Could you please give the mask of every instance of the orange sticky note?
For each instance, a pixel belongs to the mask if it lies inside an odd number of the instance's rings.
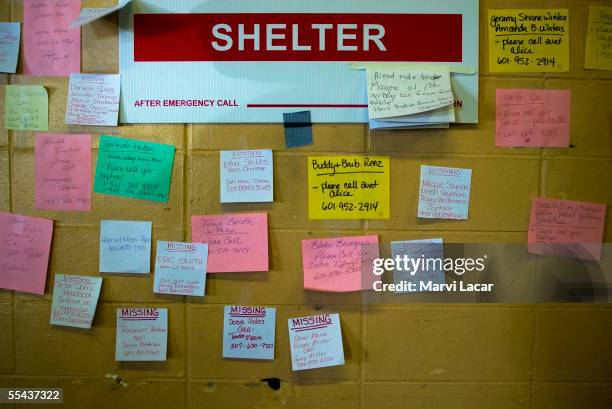
[[[192,216],[192,242],[208,243],[208,250],[207,273],[244,272],[269,271],[267,213],[251,213],[249,214],[237,214]]]
[[[540,198],[533,198],[530,221],[528,232],[528,251],[533,254],[555,255],[590,260],[599,260],[601,255],[602,242],[606,209],[606,205],[602,204],[563,200]]]
[[[302,250],[304,281],[304,288],[312,290],[336,292],[346,292],[373,289],[373,282],[379,278],[372,273],[373,259],[379,257],[378,236],[360,236],[302,240]]]
[[[515,89],[496,89],[496,132],[495,145],[502,147],[569,147],[570,107],[570,90]]]
[[[43,134],[36,134],[35,151],[36,162],[35,167],[36,186],[35,193],[35,204],[37,209],[50,210],[64,210],[87,211],[91,210],[91,135]]]
[[[53,226],[53,221],[51,220],[8,213],[0,213],[0,288],[36,294],[44,294]]]

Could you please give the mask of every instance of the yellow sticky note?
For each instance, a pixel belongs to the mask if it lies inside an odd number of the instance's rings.
[[[605,70],[612,70],[612,7],[592,6],[589,9],[585,56],[585,68]]]
[[[5,95],[5,128],[16,130],[48,130],[48,95],[46,89],[40,85],[7,85]]]
[[[388,157],[376,156],[314,156],[308,158],[309,219],[388,219],[390,212],[390,162]]]
[[[489,59],[489,71],[494,72],[568,72],[570,67],[569,52],[569,9],[490,9],[488,15]]]

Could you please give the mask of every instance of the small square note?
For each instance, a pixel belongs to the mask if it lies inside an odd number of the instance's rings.
[[[339,315],[338,313],[296,318],[292,318],[288,320],[292,365],[292,370],[295,371],[333,366],[344,365],[345,363]]]
[[[220,196],[221,203],[238,203],[269,202],[273,202],[273,156],[271,150],[241,150],[237,151],[220,151]]]
[[[134,308],[117,308],[116,348],[115,361],[165,361],[167,352],[168,320],[168,308],[139,307]]]
[[[276,309],[268,307],[233,306],[225,306],[224,313],[223,358],[257,359],[264,360],[270,360],[274,359]]]
[[[165,241],[157,241],[157,247],[155,267],[154,292],[161,294],[168,294],[198,296],[204,296],[205,290],[207,260],[208,256],[208,245],[199,243],[189,243]]]
[[[236,214],[192,216],[192,242],[207,243],[209,250],[207,273],[244,272],[251,272],[268,271],[269,267],[267,213],[256,213],[244,214]]]
[[[150,273],[151,241],[152,222],[144,221],[131,221],[101,220],[100,245],[100,251],[99,268],[100,272],[113,273]]]
[[[56,274],[53,295],[50,324],[57,325],[81,328],[90,328],[94,317],[100,292],[102,282],[102,278],[98,277]]]
[[[418,218],[424,218],[449,219],[468,220],[468,215],[472,169],[466,169],[421,165],[419,201],[418,206]]]

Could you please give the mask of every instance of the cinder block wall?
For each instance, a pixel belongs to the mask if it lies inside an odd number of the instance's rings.
[[[537,195],[612,204],[612,73],[583,70],[587,4],[612,5],[612,1],[481,1],[480,124],[453,126],[448,130],[369,133],[364,125],[314,125],[314,145],[298,149],[285,149],[282,125],[150,125],[103,128],[65,126],[64,117],[68,80],[64,78],[31,78],[21,75],[0,76],[1,83],[45,85],[50,95],[50,131],[94,134],[94,167],[100,133],[175,144],[177,148],[169,203],[165,205],[94,194],[91,213],[35,211],[33,132],[8,132],[0,125],[0,210],[56,219],[46,294],[42,298],[0,290],[0,386],[63,386],[67,408],[365,408],[510,409],[612,408],[612,310],[605,305],[482,305],[414,304],[362,307],[358,295],[313,293],[302,290],[300,239],[362,233],[379,234],[383,250],[391,240],[442,236],[448,242],[525,242],[531,198]],[[190,240],[189,215],[263,209],[270,214],[271,272],[209,276],[205,299],[152,295],[152,278],[105,276],[93,329],[87,331],[49,327],[52,282],[55,273],[97,275],[99,222],[103,218],[154,221],[154,239]],[[310,221],[307,214],[306,157],[310,154],[375,153],[391,156],[392,172],[391,219],[383,221]],[[487,66],[486,28],[488,8],[570,8],[571,42],[571,72],[558,74],[490,75]],[[571,144],[570,149],[503,149],[494,147],[495,89],[502,87],[562,88],[572,91]],[[219,149],[273,148],[275,156],[275,202],[271,204],[222,206],[219,202]],[[341,313],[347,365],[297,373],[290,371],[286,318],[326,311]],[[276,359],[272,362],[244,362],[221,359],[223,305],[227,304],[262,304],[278,306]],[[157,305],[169,308],[169,359],[163,363],[114,363],[115,308],[128,305]],[[416,214],[420,163],[473,168],[470,220],[462,222],[419,223]],[[82,72],[117,73],[118,28],[116,15],[82,29]],[[0,21],[23,21],[21,1],[1,0]],[[280,377],[281,389],[274,391],[261,378]],[[611,212],[609,208],[605,240],[612,241]],[[109,4],[86,1],[86,6]]]

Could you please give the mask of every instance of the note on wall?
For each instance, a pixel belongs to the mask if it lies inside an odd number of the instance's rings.
[[[569,29],[569,9],[489,9],[488,19],[489,55],[489,71],[494,72],[568,72],[570,68],[569,49],[570,34]]]
[[[393,273],[393,281],[400,289],[396,290],[396,293],[420,292],[421,282],[426,283],[441,284],[445,284],[445,275],[442,263],[428,262],[421,263],[415,268],[409,266],[414,266],[410,260],[401,266],[407,265],[409,268],[396,269]],[[444,260],[443,243],[443,238],[435,238],[431,239],[400,241],[391,242],[392,259],[409,260],[427,259],[440,260]],[[411,286],[418,291],[403,291],[402,288],[408,288],[407,283],[415,283]]]
[[[192,242],[208,243],[208,256],[207,273],[238,272],[256,272],[269,270],[268,255],[268,236],[267,213],[210,215],[200,216],[192,216]]]
[[[50,324],[57,325],[81,328],[90,328],[94,317],[101,287],[102,282],[102,278],[98,277],[81,276],[73,275],[55,274],[55,278],[51,311]]]
[[[44,219],[0,212],[0,288],[36,294],[44,294],[53,226],[53,221]]]
[[[157,247],[155,267],[154,288],[154,293],[197,296],[204,296],[205,291],[207,256],[208,258],[208,245],[199,243],[191,243],[164,241],[157,241]]]
[[[103,17],[123,8],[127,4],[132,0],[119,0],[119,3],[116,5],[106,7],[90,8],[82,8],[80,13],[78,17],[73,21],[71,23],[69,27],[79,27],[92,22]]]
[[[94,186],[94,192],[161,202],[168,202],[175,148],[173,145],[163,144],[101,135],[99,149]]]
[[[509,147],[569,147],[570,111],[570,90],[512,89],[496,89],[496,135],[495,142],[496,146]]]
[[[46,90],[43,86],[37,85],[5,85],[5,128],[8,129],[29,131],[34,130],[48,130],[48,95]]]
[[[368,83],[368,111],[370,119],[387,118],[408,115],[429,111],[451,105],[455,101],[452,92],[449,72],[418,71],[410,70],[389,70],[367,69]]]
[[[249,202],[273,202],[273,155],[271,150],[236,150],[232,151],[220,151],[220,199],[221,203]]]
[[[292,363],[292,370],[295,371],[341,365],[345,364],[339,315],[337,314],[327,314],[295,318],[290,318],[288,321],[290,344]]]
[[[311,145],[313,142],[311,111],[300,111],[296,112],[283,113],[284,130],[285,138],[285,143],[287,148],[294,148]]]
[[[305,289],[322,291],[343,292],[366,290],[373,288],[373,282],[377,277],[372,274],[373,260],[379,257],[378,236],[360,236],[302,240],[302,257]]]
[[[150,273],[151,238],[152,222],[144,221],[134,221],[102,220],[100,230],[100,247],[99,272],[116,273]]]
[[[64,210],[87,211],[91,210],[91,135],[43,134],[36,134],[35,149],[35,208],[43,210]]]
[[[72,73],[80,72],[80,28],[69,28],[70,23],[80,14],[80,1],[42,0],[24,0],[23,4],[24,22],[24,71],[25,75],[44,76],[67,76]]]
[[[589,9],[585,56],[585,68],[591,69],[612,70],[612,7],[598,6],[590,6]]]
[[[116,346],[115,361],[166,361],[168,326],[168,308],[138,307],[136,308],[117,308]]]
[[[223,358],[228,358],[249,359],[270,360],[274,360],[275,338],[275,327],[276,309],[269,307],[233,306],[224,306],[223,354]]]
[[[75,125],[116,126],[118,120],[120,89],[120,76],[117,74],[85,74],[71,73],[69,82],[68,95],[65,119],[65,124]]]
[[[308,185],[309,219],[384,219],[389,218],[390,201],[390,163],[388,157],[376,156],[310,156],[308,160]]]
[[[534,198],[532,202],[531,214],[528,232],[528,246],[529,252],[535,254],[554,255],[591,260],[600,260],[606,210],[606,205],[593,203],[543,198]]]
[[[5,73],[15,73],[18,59],[20,39],[20,23],[0,22],[0,72]]]
[[[418,211],[418,218],[428,218],[451,219],[468,220],[469,201],[471,184],[471,169],[466,169],[421,165]]]

